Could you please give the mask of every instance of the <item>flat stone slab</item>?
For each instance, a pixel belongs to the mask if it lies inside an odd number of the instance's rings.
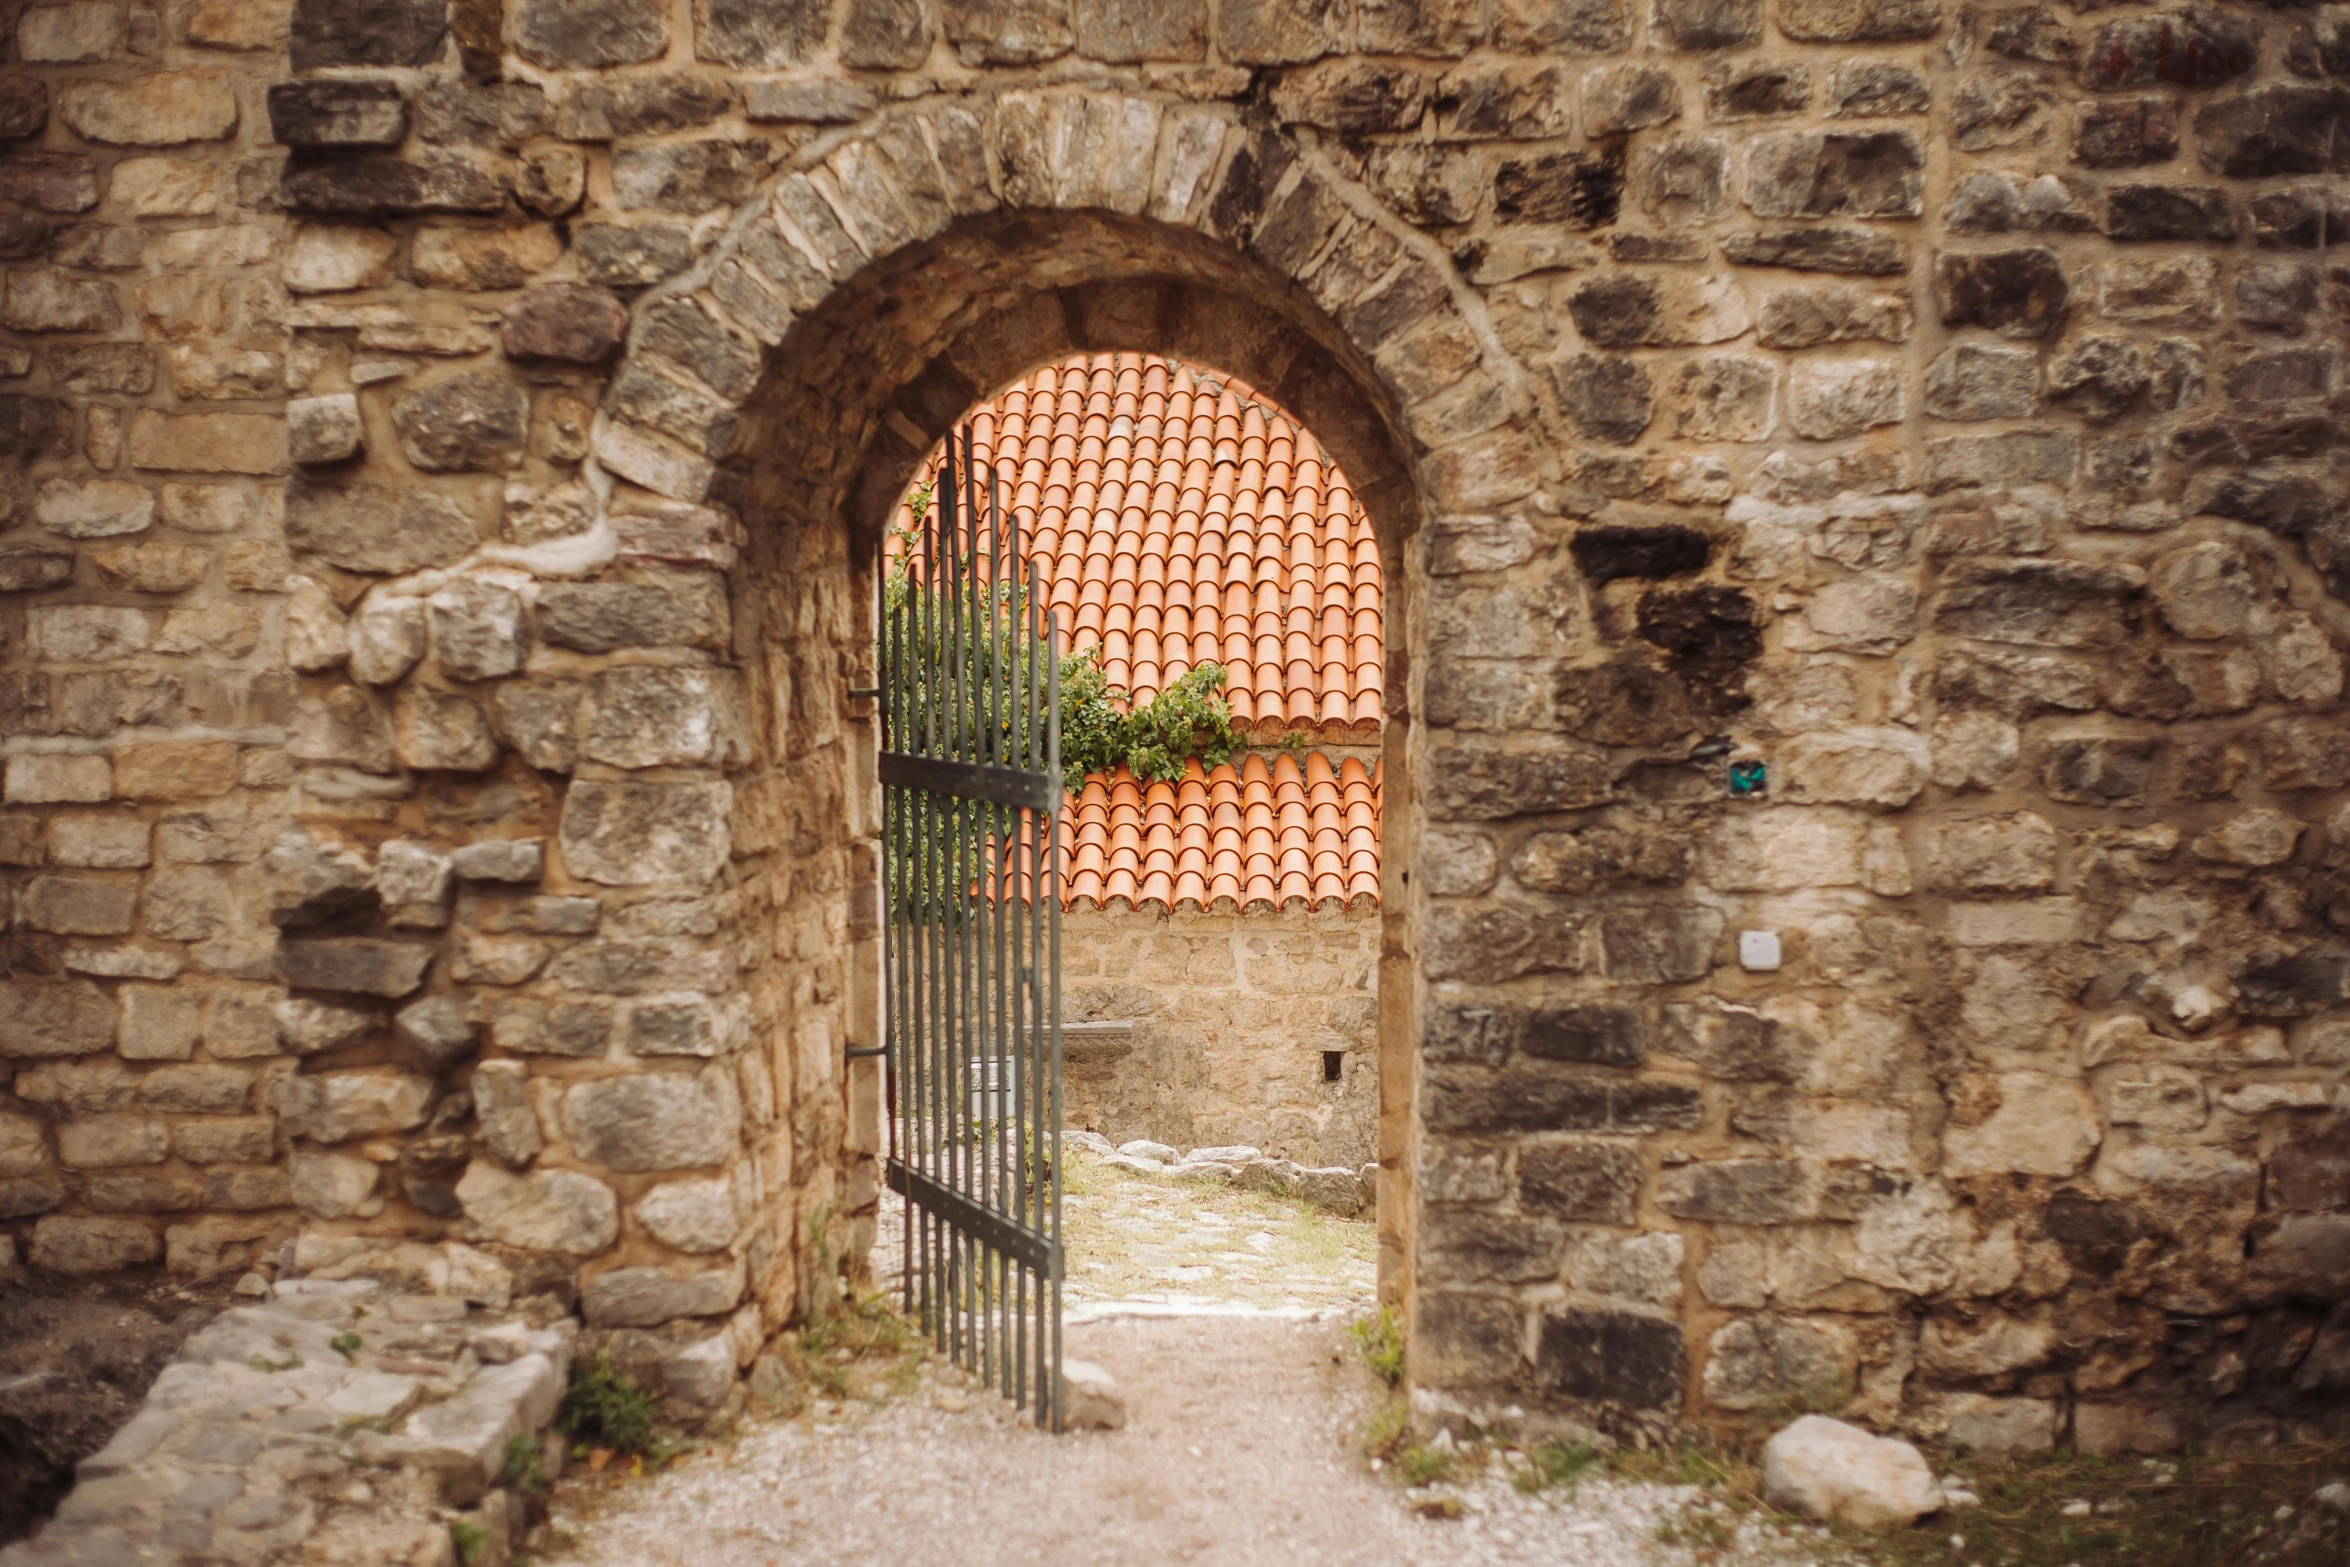
[[[373,1280],[302,1280],[278,1283],[263,1300],[227,1310],[191,1337],[151,1386],[143,1408],[77,1468],[78,1483],[36,1537],[0,1549],[0,1567],[216,1567],[291,1567],[316,1561],[457,1562],[445,1509],[489,1501],[484,1514],[509,1515],[493,1488],[504,1473],[510,1439],[540,1432],[551,1423],[568,1378],[575,1325],[567,1318],[542,1327],[521,1313],[481,1310],[456,1297],[390,1294]]]

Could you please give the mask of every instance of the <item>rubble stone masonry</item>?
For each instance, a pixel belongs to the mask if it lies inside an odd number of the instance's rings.
[[[766,1330],[822,1303],[870,1231],[879,1130],[878,989],[871,607],[878,524],[939,432],[978,397],[1074,349],[1162,351],[1240,376],[1295,413],[1345,468],[1384,536],[1389,687],[1378,1037],[1386,1288],[1408,1309],[1414,1399],[1424,1420],[1736,1425],[1802,1403],[1983,1446],[2151,1447],[2314,1409],[2350,1394],[2350,602],[2344,230],[2350,210],[2350,9],[2296,4],[1733,0],[3,0],[0,78],[0,1260],[55,1272],[230,1268],[292,1237],[311,1272],[371,1272],[456,1240],[576,1302],[590,1330],[753,1353]],[[1779,968],[1741,968],[1739,933],[1777,932]],[[1767,793],[1732,798],[1730,762],[1764,764]]]

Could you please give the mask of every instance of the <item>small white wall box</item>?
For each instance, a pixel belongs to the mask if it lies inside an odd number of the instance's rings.
[[[1741,931],[1738,937],[1738,956],[1742,968],[1751,971],[1771,971],[1781,968],[1782,955],[1779,935],[1772,931]]]

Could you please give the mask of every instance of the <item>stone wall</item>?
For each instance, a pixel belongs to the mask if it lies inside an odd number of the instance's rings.
[[[2310,1407],[2350,1387],[2350,986],[2343,288],[2330,251],[2349,146],[2350,37],[2339,9],[1866,0],[1164,0],[298,0],[10,3],[0,99],[0,433],[7,978],[0,994],[0,1215],[38,1266],[221,1265],[302,1227],[314,1261],[457,1232],[615,1331],[752,1332],[819,1300],[870,1204],[877,1079],[840,1052],[875,1038],[867,573],[880,520],[944,426],[981,395],[1073,348],[1161,351],[1240,375],[1297,414],[1349,472],[1383,536],[1389,686],[1379,1024],[1385,1287],[1408,1304],[1422,1415],[1737,1424],[1801,1397],[1965,1441],[2130,1446]],[[1731,799],[1727,760],[1765,763],[1768,795]],[[1744,931],[1779,935],[1780,968],[1739,966]]]
[[[1288,909],[1242,913],[1119,907],[1070,909],[1062,917],[1063,1017],[1068,1021],[1116,1020],[1132,1023],[1131,1032],[1078,1033],[1065,1042],[1064,1122],[1121,1141],[1141,1137],[1179,1148],[1252,1145],[1274,1158],[1316,1167],[1358,1167],[1375,1161],[1377,1129],[1376,964],[1381,920],[1373,907],[1306,909],[1301,902]],[[1326,1056],[1341,1056],[1333,1078]]]

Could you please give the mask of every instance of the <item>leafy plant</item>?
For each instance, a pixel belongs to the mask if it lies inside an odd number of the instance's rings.
[[[551,1483],[544,1464],[544,1448],[538,1440],[522,1433],[514,1433],[508,1440],[501,1484],[531,1495],[543,1494]]]
[[[916,573],[936,478],[917,486],[908,498],[913,524],[898,530],[884,593],[883,685],[895,709],[933,745],[970,760],[1032,766],[1043,759],[1042,736],[1031,731],[1028,703],[1011,699],[1033,685],[1042,696],[1058,663],[1061,772],[1065,788],[1076,793],[1087,777],[1126,765],[1145,781],[1176,781],[1194,756],[1210,769],[1247,747],[1222,696],[1228,677],[1216,662],[1196,666],[1145,703],[1108,681],[1098,644],[1055,660],[1047,638],[1033,631],[1029,589],[1016,571],[997,578],[994,559],[983,553],[970,563],[981,583],[944,583]]]
[[[469,1567],[475,1562],[489,1538],[484,1528],[467,1521],[457,1520],[450,1523],[450,1531],[452,1540],[463,1562]]]
[[[612,1366],[608,1354],[600,1354],[591,1362],[575,1361],[568,1386],[557,1415],[559,1425],[575,1438],[630,1454],[658,1456],[663,1444],[656,1426],[657,1401]]]
[[[353,1358],[362,1346],[362,1340],[357,1333],[347,1330],[337,1334],[329,1341],[331,1347],[347,1359]]]
[[[1222,765],[1248,744],[1233,722],[1229,704],[1220,695],[1228,680],[1222,665],[1210,662],[1191,669],[1147,702],[1135,704],[1125,689],[1110,685],[1100,666],[1099,646],[1076,651],[1062,663],[1062,758],[1065,785],[1074,793],[1088,775],[1111,772],[1122,762],[1144,781],[1179,781],[1195,756],[1206,770]]]
[[[1369,1369],[1389,1386],[1399,1385],[1405,1372],[1405,1347],[1401,1325],[1391,1308],[1382,1306],[1376,1315],[1359,1319],[1350,1326],[1349,1333],[1359,1354]]]

